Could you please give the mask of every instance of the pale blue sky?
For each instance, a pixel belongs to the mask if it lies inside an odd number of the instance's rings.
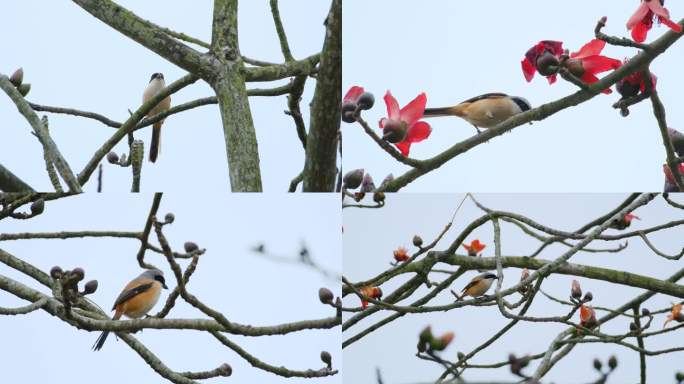
[[[163,72],[168,83],[184,75],[184,71],[106,25],[71,2],[28,0],[4,2],[4,14],[13,15],[0,25],[5,52],[0,59],[0,72],[9,76],[17,67],[24,67],[25,81],[33,85],[27,100],[40,104],[67,107],[96,112],[121,122],[129,116],[127,109],[135,110],[141,103],[142,94],[153,72]],[[195,190],[227,191],[229,184],[221,119],[217,105],[210,105],[172,116],[165,122],[162,133],[162,152],[156,165],[144,161],[141,191]],[[305,156],[291,118],[283,113],[287,106],[286,95],[269,98],[250,98],[259,147],[264,191],[286,191],[290,181],[302,170]],[[0,98],[0,124],[3,128],[3,138],[0,142],[0,162],[38,190],[52,190],[44,165],[41,149],[28,124],[4,93]],[[148,2],[124,0],[117,2],[148,20],[206,41],[211,40],[212,2],[190,2],[177,0]],[[101,144],[113,134],[114,130],[93,120],[49,114],[51,135],[75,171],[79,172]],[[283,62],[268,1],[240,1],[239,17],[240,47],[243,55],[271,62]],[[309,2],[304,13],[297,0],[280,0],[281,14],[294,58],[303,58],[321,50],[324,34],[323,21],[329,9],[330,1]],[[130,191],[131,170],[104,163],[104,191]],[[172,105],[214,95],[208,84],[199,81],[172,96]],[[306,122],[315,82],[311,81],[302,99],[302,111]],[[136,132],[136,138],[144,139],[147,152],[151,129]],[[251,83],[247,87],[270,87],[287,83],[286,79],[276,83]],[[128,149],[125,140],[115,148],[119,155]],[[90,181],[85,190],[95,190],[97,184]]]
[[[174,223],[166,227],[165,233],[174,250],[182,251],[183,243],[190,240],[207,249],[188,287],[191,292],[212,307],[223,312],[230,321],[254,325],[268,325],[334,316],[335,310],[319,302],[318,289],[324,285],[338,294],[339,284],[306,267],[269,261],[250,252],[251,247],[262,242],[274,253],[295,258],[303,241],[308,246],[312,257],[329,270],[341,272],[340,216],[338,199],[330,195],[293,195],[267,198],[255,195],[215,195],[200,199],[178,193],[166,193],[162,200],[158,216],[173,212],[176,218]],[[78,369],[68,374],[73,383],[99,383],[165,382],[126,344],[111,336],[100,353],[89,350],[99,333],[80,331],[41,311],[25,316],[0,316],[0,339],[13,350],[2,375],[3,382],[46,382],[63,377],[67,359],[78,362]],[[141,271],[135,259],[139,242],[128,239],[75,239],[71,240],[29,240],[1,242],[0,247],[46,271],[56,264],[66,268],[83,267],[87,279],[98,279],[98,291],[89,297],[108,312],[123,286]],[[106,195],[87,194],[47,203],[44,214],[30,220],[0,220],[0,232],[80,230],[142,230],[152,198],[151,194],[131,195],[114,194]],[[233,377],[207,380],[207,383],[231,382],[240,383],[342,383],[341,375],[320,379],[287,379],[256,369],[206,333],[147,330],[135,335],[173,370],[192,371],[213,369],[226,361],[233,366]],[[312,330],[281,336],[251,338],[232,336],[231,340],[264,361],[277,366],[283,365],[295,369],[322,368],[319,353],[325,349],[332,354],[334,367],[341,368],[340,331],[338,327],[331,330]],[[201,313],[179,300],[168,318],[203,318]],[[175,287],[175,279],[162,255],[147,252],[146,260],[162,268],[170,288]],[[45,288],[4,265],[0,265],[0,273],[19,280],[44,293],[49,293]],[[0,306],[13,308],[27,303],[0,291]],[[161,309],[170,291],[164,291],[153,313]]]
[[[441,355],[455,361],[457,351],[469,352],[504,326],[509,320],[503,318],[495,307],[469,308],[442,313],[410,314],[385,326],[344,349],[345,369],[345,383],[374,383],[376,366],[381,370],[387,384],[427,383],[435,380],[443,370],[436,364],[415,358],[418,333],[430,323],[435,334],[455,331],[455,340]],[[366,280],[389,268],[393,250],[404,245],[413,253],[412,236],[418,233],[428,244],[441,232],[464,196],[457,194],[396,194],[389,196],[383,209],[345,209],[343,213],[344,232],[343,239],[343,266],[346,277],[353,282]],[[477,199],[487,207],[523,214],[540,223],[558,229],[572,231],[616,207],[627,196],[622,194],[526,194],[522,195],[476,194]],[[613,383],[637,382],[639,373],[638,354],[623,347],[606,344],[580,344],[546,376],[547,382],[566,383],[586,383],[597,378],[591,364],[595,356],[605,361],[611,354],[617,354],[619,366],[609,381]],[[581,253],[571,257],[570,262],[612,268],[659,278],[666,278],[683,266],[681,261],[669,261],[654,255],[640,239],[630,239],[628,248],[620,253]],[[492,363],[505,360],[510,352],[520,355],[538,353],[546,350],[551,340],[567,326],[551,323],[532,323],[520,322],[504,337],[476,356],[471,363]],[[640,289],[612,285],[601,281],[579,278],[583,290],[593,292],[592,305],[618,307],[644,291]],[[635,221],[630,230],[649,227],[682,218],[682,212],[670,207],[659,197],[650,204],[634,211],[643,221]],[[673,383],[674,371],[681,368],[681,353],[647,357],[649,383]],[[513,225],[502,222],[502,254],[507,255],[530,254],[540,243],[525,235]],[[469,223],[483,213],[467,200],[457,214],[451,229],[434,250],[444,250]],[[649,239],[664,253],[677,254],[682,248],[681,227],[649,235]],[[488,380],[510,381],[516,380],[507,367],[496,370],[468,369],[465,379],[477,381]],[[542,289],[561,299],[568,299],[572,276],[554,275],[545,282]],[[570,310],[538,295],[527,315],[548,316],[565,314]],[[681,345],[679,330],[665,335],[646,339],[646,348],[653,350]],[[482,255],[491,257],[494,251],[492,225],[487,224],[474,231],[467,241],[478,238],[487,245]],[[343,338],[347,339],[371,324],[390,315],[390,311],[382,311],[344,333]],[[619,334],[628,331],[628,321],[615,319],[601,327],[602,333]],[[658,294],[644,305],[653,310],[668,306],[678,298]],[[519,281],[520,269],[504,269],[504,289]],[[543,259],[555,259],[568,248],[556,245],[547,248],[539,257]],[[459,291],[477,272],[472,270],[459,278],[451,287]],[[453,303],[453,296],[448,292],[442,292],[429,305]],[[381,287],[386,295],[408,279],[408,275]],[[666,315],[660,314],[653,321],[652,330],[661,329]],[[345,306],[359,306],[358,299],[349,294],[344,302]],[[615,247],[617,243],[596,242],[591,247]],[[413,297],[421,297],[429,291],[422,286]],[[532,363],[524,372],[534,372],[537,363]],[[431,280],[440,281],[445,275],[433,274]],[[684,196],[677,196],[675,200],[684,204]],[[456,269],[443,265],[438,265],[438,269]],[[409,299],[399,303],[406,305],[414,300]],[[610,228],[607,233],[617,233]],[[627,342],[636,343],[631,337]]]
[[[608,16],[608,24],[603,32],[619,36],[629,36],[624,24],[638,5],[638,1],[573,1],[571,7],[530,0],[510,1],[456,1],[436,0],[416,2],[385,0],[369,1],[347,0],[344,5],[343,87],[345,91],[352,85],[361,85],[376,95],[376,107],[363,115],[375,127],[386,112],[382,97],[389,88],[402,106],[422,92],[426,92],[428,107],[453,105],[479,94],[496,91],[526,97],[534,107],[576,92],[577,87],[560,79],[552,87],[539,75],[528,85],[519,66],[524,53],[541,39],[561,40],[573,52],[593,38],[593,30],[600,16]],[[607,192],[640,190],[661,191],[664,179],[662,168],[665,155],[659,131],[648,102],[634,106],[626,119],[610,106],[619,98],[615,92],[610,96],[600,95],[580,106],[563,111],[541,122],[523,126],[469,151],[408,186],[403,191],[562,192]],[[380,181],[390,171],[397,177],[409,169],[384,153],[357,125],[344,124],[344,169],[364,168]],[[652,70],[658,77],[658,89],[671,127],[683,129],[684,111],[676,105],[680,100],[681,66],[677,59],[684,56],[684,44],[679,42],[653,63]],[[411,147],[411,156],[420,159],[429,158],[476,133],[472,126],[457,118],[428,119],[433,128],[432,137]],[[605,55],[619,59],[634,56],[636,49],[609,47],[604,50]],[[684,5],[676,1],[667,1],[674,20],[684,17]],[[649,34],[649,41],[663,34],[668,28],[657,25]]]

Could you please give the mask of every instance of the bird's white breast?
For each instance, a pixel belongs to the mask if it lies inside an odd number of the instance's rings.
[[[148,85],[144,92],[143,97],[143,102],[144,102],[153,97],[157,94],[165,87],[165,83],[163,80],[157,79],[153,79]]]

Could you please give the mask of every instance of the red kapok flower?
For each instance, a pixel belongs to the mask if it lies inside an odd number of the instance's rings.
[[[520,279],[521,281],[527,279],[529,277],[530,273],[528,269],[529,268],[524,268],[521,273],[521,277]]]
[[[378,299],[382,297],[382,290],[378,287],[365,287],[360,290],[361,293],[366,296],[374,299]],[[362,299],[361,304],[361,305],[363,309],[367,308],[368,304],[368,301]]]
[[[422,93],[407,105],[400,109],[397,101],[388,90],[384,98],[387,108],[388,118],[382,118],[379,122],[379,126],[383,129],[383,133],[386,140],[392,142],[404,156],[408,156],[411,144],[419,142],[428,138],[431,132],[431,128],[429,124],[423,121],[418,121],[423,117],[427,98],[425,93]]]
[[[523,73],[527,82],[531,81],[537,71],[542,75],[546,77],[550,84],[553,84],[556,80],[559,62],[559,57],[563,54],[562,41],[543,40],[534,46],[527,51],[524,58],[521,63]]]
[[[395,260],[398,262],[404,262],[409,260],[408,250],[404,247],[400,247],[392,252]]]
[[[646,87],[646,83],[642,71],[638,71],[620,80],[616,84],[616,88],[622,97],[622,98],[626,98],[635,96],[641,92],[645,92]],[[651,81],[652,89],[656,89],[657,77],[651,73]],[[625,60],[622,64],[626,64],[629,60]]]
[[[597,322],[594,309],[590,306],[586,306],[582,304],[580,307],[580,325],[587,328],[591,328],[597,325]]]
[[[640,217],[637,216],[631,213],[625,214],[624,221],[630,224],[633,219],[641,220]]]
[[[576,76],[580,77],[583,82],[589,84],[599,81],[596,74],[618,68],[622,65],[621,61],[604,56],[599,55],[607,42],[597,39],[595,39],[584,45],[578,52],[572,53],[566,63],[567,68]],[[608,94],[612,92],[609,88],[601,92]]]
[[[663,164],[663,168],[666,178],[666,180],[671,184],[676,185],[676,184],[673,173],[672,172],[667,164]],[[678,172],[679,170],[680,175],[684,175],[684,163],[680,163],[678,167]]]
[[[673,30],[682,33],[682,26],[674,22],[670,18],[669,11],[663,7],[664,3],[664,0],[642,0],[640,5],[627,22],[627,29],[632,31],[631,33],[632,37],[635,41],[640,43],[646,40],[647,34],[652,27],[654,16],[662,23],[666,25]]]
[[[471,241],[470,245],[465,244],[461,245],[468,251],[468,255],[471,256],[476,256],[487,246],[479,241],[479,239],[476,239]]]
[[[680,304],[674,304],[671,310],[671,314],[668,314],[667,319],[664,323],[663,327],[664,329],[667,324],[667,323],[673,320],[675,320],[679,322],[684,322],[684,315],[681,313],[683,304],[679,303]]]
[[[610,228],[621,230],[628,228],[631,224],[632,219],[642,220],[637,216],[631,213],[628,213],[622,217],[614,220],[610,225]]]
[[[352,86],[348,91],[344,97],[343,99],[343,103],[357,103],[358,99],[365,91],[363,87],[357,86]]]

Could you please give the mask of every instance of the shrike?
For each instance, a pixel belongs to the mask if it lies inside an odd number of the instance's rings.
[[[507,95],[503,93],[489,93],[474,97],[454,106],[439,108],[425,108],[424,117],[455,116],[462,118],[472,124],[480,132],[479,128],[491,128],[504,121],[512,116],[526,111],[531,109],[530,103],[525,99],[521,97]]]
[[[457,299],[462,300],[466,296],[470,296],[474,298],[482,296],[488,291],[492,284],[494,280],[498,279],[497,275],[492,273],[486,272],[480,274],[476,276],[465,286],[461,292],[461,296]]]
[[[132,319],[140,318],[147,314],[154,306],[158,301],[162,288],[167,289],[162,271],[154,269],[149,269],[144,272],[127,284],[116,300],[112,310],[116,310],[112,320],[119,320],[123,314]],[[93,346],[93,350],[97,351],[101,349],[110,331],[103,331]]]
[[[149,83],[143,94],[143,103],[155,96],[163,89],[165,88],[165,81],[162,73],[154,73],[151,78]],[[153,127],[151,143],[149,154],[149,161],[154,163],[157,159],[160,149],[160,143],[161,127],[164,122],[163,118],[162,120],[153,124]],[[169,109],[171,104],[171,100],[170,96],[168,96],[148,112],[147,117],[150,117]]]

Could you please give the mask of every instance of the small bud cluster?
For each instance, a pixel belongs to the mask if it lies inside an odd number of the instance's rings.
[[[348,94],[344,97],[341,109],[342,120],[347,123],[352,123],[356,122],[357,113],[363,110],[368,110],[373,107],[375,100],[374,96],[371,92],[366,92],[360,87],[353,87]]]
[[[356,169],[346,173],[343,178],[343,185],[342,187],[346,195],[351,196],[356,202],[360,202],[365,197],[367,193],[373,193],[373,198],[374,202],[380,205],[384,204],[385,197],[385,193],[378,191],[371,175],[365,172],[364,169]],[[393,174],[389,174],[382,182],[379,189],[384,189],[388,184],[394,180]],[[357,189],[358,187],[360,189],[353,193],[349,192]]]
[[[70,308],[71,304],[75,304],[79,297],[80,297],[94,293],[98,287],[98,280],[91,280],[84,284],[83,291],[79,291],[78,284],[85,278],[85,272],[82,268],[78,267],[71,270],[64,270],[58,266],[53,266],[50,271],[50,276],[58,283],[61,288],[61,293],[66,307]]]
[[[616,356],[615,355],[611,355],[608,360],[607,363],[608,368],[608,372],[604,372],[603,369],[603,363],[597,358],[594,359],[592,363],[595,370],[605,375],[613,371],[617,368],[618,364],[618,360]]]
[[[640,333],[651,326],[650,325],[653,319],[653,316],[650,311],[646,308],[642,308],[640,315],[640,317],[647,317],[648,321],[644,324],[640,326],[637,322],[636,320],[632,322],[629,323],[630,332],[639,333]],[[643,324],[643,321],[638,322]]]
[[[582,290],[580,285],[577,280],[572,280],[571,290],[570,301],[579,306],[593,300],[593,295],[590,291],[585,293],[584,297],[582,297]]]
[[[23,83],[24,75],[23,68],[19,68],[10,76],[9,80],[15,87],[20,94],[25,98],[29,92],[31,88],[31,84],[27,83]]]

